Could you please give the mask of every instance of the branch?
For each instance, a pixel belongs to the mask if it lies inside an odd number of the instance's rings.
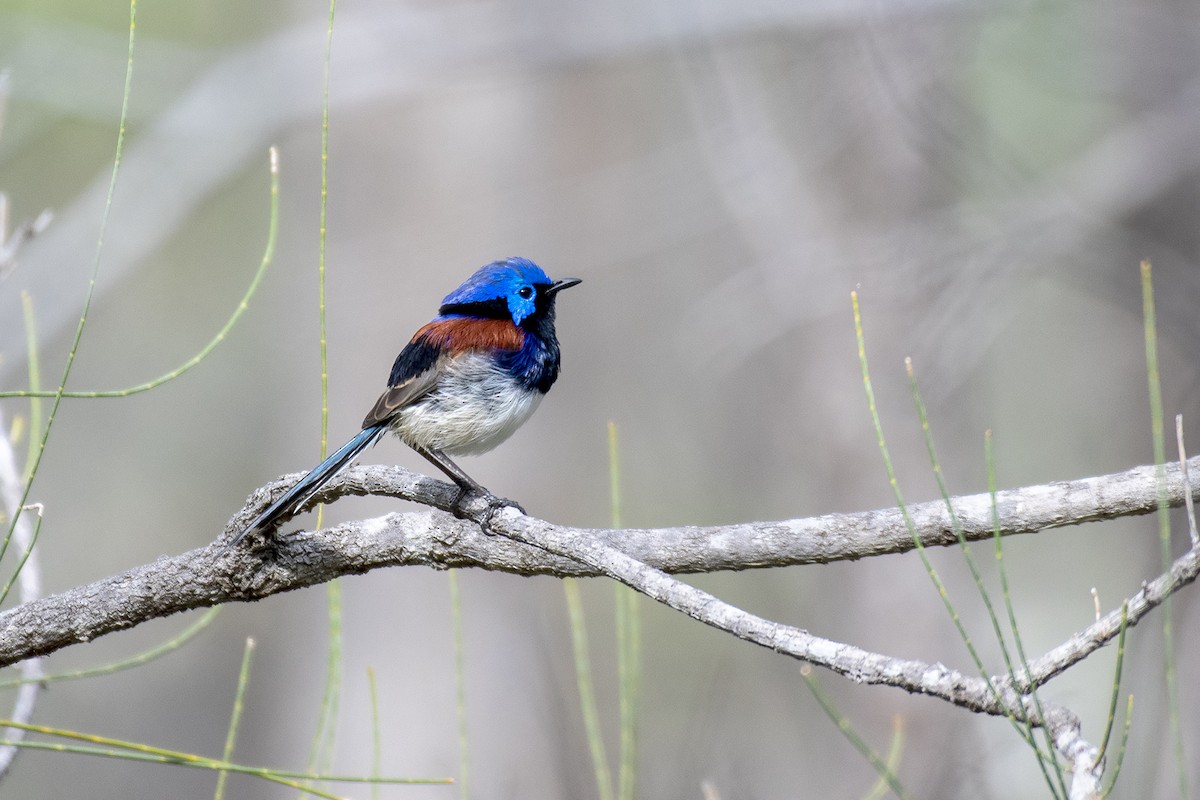
[[[718,526],[620,530],[560,528],[569,534],[588,533],[644,563],[671,573],[693,573],[823,563],[911,551],[916,545],[898,508],[778,521],[741,523]],[[1001,491],[996,494],[996,512],[1002,536],[1033,533],[1047,529],[1150,513],[1157,509],[1156,466],[1140,466],[1120,473]],[[529,575],[594,576],[602,573],[570,560],[538,556],[467,536],[443,556],[451,560],[422,562],[435,566],[480,567]],[[347,495],[379,495],[414,501],[447,510],[454,494],[435,481],[418,487],[412,474],[398,467],[357,467],[346,472],[316,499],[326,501]],[[940,500],[909,506],[909,513],[923,546],[956,546],[958,542],[946,504]],[[977,541],[992,538],[992,497],[986,493],[953,498],[955,516],[966,541]],[[1179,464],[1165,467],[1168,503],[1173,507],[1184,503],[1184,485]],[[291,475],[265,488],[273,495],[295,482],[300,475]],[[1193,471],[1200,470],[1199,456],[1187,462]]]
[[[592,576],[608,574],[598,565],[551,550],[483,533],[477,524],[445,514],[456,494],[456,488],[395,466],[351,467],[314,498],[314,504],[347,495],[383,495],[419,502],[434,508],[351,522],[319,531],[277,536],[272,545],[253,552],[244,547],[219,558],[217,545],[176,555],[0,613],[0,667],[174,613],[234,601],[248,601],[329,581],[336,577],[390,566],[473,567],[525,575]],[[741,523],[724,526],[612,530],[571,528],[524,517],[523,525],[539,525],[568,541],[593,541],[665,573],[703,572],[827,562],[910,550],[914,546],[897,509],[771,522]],[[998,494],[999,525],[1004,536],[1147,512],[1156,506],[1155,467],[1147,466],[1100,477],[1007,490]],[[1038,682],[1059,673],[1078,650],[1099,637],[1105,642],[1116,633],[1110,615],[1033,664],[1033,675]],[[909,507],[925,547],[956,544],[944,503],[934,501]],[[1191,563],[1147,585],[1130,603],[1130,625],[1158,604],[1164,594],[1195,578]],[[991,536],[988,494],[957,497],[953,505],[969,541]],[[245,507],[229,521],[223,539],[229,537],[300,476],[293,473],[255,492]],[[1178,466],[1167,466],[1168,500],[1174,506],[1184,502]],[[1191,460],[1190,469],[1200,471],[1200,459]]]
[[[1098,749],[1083,738],[1081,720],[1065,707],[1043,700],[1039,703],[1027,692],[1017,692],[998,677],[969,677],[940,664],[887,656],[823,638],[799,628],[776,623],[737,608],[704,591],[688,585],[589,536],[568,533],[542,521],[524,516],[508,507],[487,522],[488,528],[499,535],[583,562],[648,597],[704,623],[771,650],[826,668],[858,683],[890,686],[939,698],[972,711],[1012,718],[1048,729],[1060,754],[1067,760],[1073,775],[1070,798],[1099,798],[1103,768]],[[1193,550],[1184,559],[1191,570],[1186,582],[1193,581],[1200,566],[1200,552]],[[1098,641],[1093,649],[1079,648],[1075,655],[1076,662],[1101,645]],[[1139,603],[1143,614],[1155,604]]]
[[[1074,765],[1076,780],[1099,782],[1096,749],[1081,738],[1079,720],[1066,709],[1043,701],[1040,716],[1029,692],[1112,640],[1119,633],[1120,612],[1110,613],[1030,664],[1029,674],[972,678],[942,665],[874,653],[752,615],[667,574],[824,562],[906,551],[915,546],[899,512],[893,509],[774,522],[661,529],[597,530],[559,526],[504,508],[494,514],[481,499],[467,505],[465,520],[446,514],[457,494],[457,488],[392,466],[352,467],[312,499],[322,503],[347,495],[382,495],[420,502],[432,508],[353,522],[320,531],[281,535],[222,556],[216,543],[0,613],[0,667],[187,609],[233,601],[249,601],[386,566],[475,567],[527,575],[609,576],[693,618],[780,653],[824,667],[860,683],[888,685],[939,698],[977,712],[1014,717],[1050,728],[1058,749]],[[1002,536],[1151,512],[1157,504],[1156,467],[1148,466],[1104,476],[998,492],[996,509]],[[1127,624],[1132,626],[1200,572],[1200,550],[1191,549],[1129,600]],[[957,544],[945,504],[938,501],[908,508],[924,546]],[[954,511],[968,540],[991,537],[991,497],[981,494],[954,499]],[[257,491],[227,526],[224,539],[238,531],[268,502],[300,477],[292,474]],[[1185,500],[1179,465],[1165,467],[1168,502],[1177,506]],[[1200,458],[1188,467],[1200,470]]]

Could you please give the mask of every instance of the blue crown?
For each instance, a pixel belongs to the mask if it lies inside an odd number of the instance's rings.
[[[528,259],[519,256],[492,262],[479,269],[443,299],[442,305],[451,305],[481,302],[502,298],[507,299],[526,285],[548,285],[553,282],[540,267]]]
[[[514,257],[493,262],[479,269],[456,289],[443,299],[440,313],[474,313],[481,308],[499,306],[506,309],[514,324],[519,324],[537,310],[538,296],[553,283],[542,269],[526,258]],[[493,311],[482,316],[493,316]]]

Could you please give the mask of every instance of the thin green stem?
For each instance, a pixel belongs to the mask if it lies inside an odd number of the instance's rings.
[[[326,584],[328,648],[324,687],[317,725],[308,760],[309,772],[318,772],[323,755],[327,764],[332,762],[340,697],[343,644],[342,613],[340,583],[335,580]]]
[[[197,635],[213,621],[220,612],[221,606],[208,609],[202,617],[179,634],[165,642],[129,658],[103,666],[81,670],[53,674],[35,679],[40,682],[49,683],[60,681],[78,680],[111,674],[126,669],[143,665],[181,647]],[[11,689],[30,681],[26,679],[14,679],[0,682],[0,690]]]
[[[595,695],[586,625],[578,582],[570,577],[562,580],[566,599],[572,637],[572,650],[584,726],[592,762],[598,797],[602,800],[613,800],[613,791],[611,775],[599,719],[598,705]]]
[[[80,316],[44,429],[28,470],[29,478],[4,540],[0,547],[0,558],[2,558],[24,507],[28,505],[34,481],[48,442],[84,332],[99,275],[105,238],[122,157],[132,84],[135,44],[137,0],[130,0],[130,18],[126,69],[119,125],[112,169],[102,214],[92,267]]]
[[[371,768],[371,778],[377,780],[381,773],[382,761],[382,746],[381,725],[376,674],[373,667],[367,666],[367,674],[371,720],[372,747]],[[379,793],[377,784],[373,783],[371,787],[371,794],[372,800],[378,800]]]
[[[70,748],[45,742],[0,742],[23,747],[109,756],[174,764],[199,768],[237,772],[284,784],[317,796],[334,798],[334,795],[308,788],[292,780],[335,783],[370,783],[430,785],[452,783],[450,778],[423,779],[419,778],[386,778],[374,779],[361,777],[278,770],[234,764],[221,760],[130,741],[11,720],[0,720],[0,728],[11,727],[55,737],[85,742],[107,748],[103,750]]]
[[[1165,469],[1166,455],[1164,428],[1164,415],[1157,346],[1157,329],[1151,265],[1149,261],[1143,260],[1140,267],[1143,302],[1144,332],[1152,436],[1158,491],[1158,514],[1161,564],[1165,573],[1172,563],[1170,522]],[[1164,678],[1166,686],[1169,722],[1176,760],[1179,796],[1185,800],[1190,796],[1188,777],[1189,762],[1184,750],[1180,716],[1180,705],[1176,661],[1172,597],[1168,594],[1163,600],[1162,611],[1164,646]]]
[[[1119,698],[1126,639],[1128,610],[1128,600],[1122,604],[1122,612],[1120,630],[1117,646],[1115,672],[1109,710],[1104,733],[1099,749],[1096,761],[1097,765],[1104,759],[1112,731],[1115,725],[1116,713]]]
[[[1110,781],[1108,786],[1102,794],[1102,798],[1106,798],[1115,786],[1120,774],[1127,748],[1129,732],[1131,726],[1134,698],[1132,694],[1127,699],[1125,722],[1123,728],[1121,740],[1116,759],[1113,768],[1110,772]]]
[[[247,638],[244,648],[243,657],[240,667],[233,705],[222,756],[223,762],[230,762],[235,748],[237,736],[244,708],[244,699],[249,677],[251,661],[256,642],[251,638]],[[219,770],[218,779],[214,794],[215,800],[223,800],[228,776],[228,770]]]
[[[928,557],[900,489],[883,431],[874,393],[865,350],[865,341],[857,292],[852,292],[852,302],[861,373],[868,404],[868,408],[876,435],[878,448],[882,456],[889,483],[906,526],[914,542],[915,548],[927,573],[978,670],[983,673],[983,664],[974,645],[949,597],[947,589]]]
[[[328,398],[327,305],[326,284],[329,117],[331,64],[336,0],[330,0],[323,70],[320,211],[319,225],[318,298],[321,402],[320,449],[321,460],[326,457],[328,449]],[[340,682],[342,663],[342,602],[340,581],[334,580],[326,584],[329,648],[325,684],[319,721],[310,759],[310,767],[315,769],[319,762],[319,753],[324,752],[328,763],[332,761],[336,729],[337,712],[340,702]],[[317,528],[323,525],[324,504],[317,506]]]
[[[911,358],[905,358],[905,365],[912,395],[917,412],[932,471],[941,497],[947,509],[953,531],[960,545],[959,549],[989,617],[1004,660],[1011,675],[1013,668],[1003,631],[980,572],[976,565],[960,521],[955,509],[937,454],[926,407],[922,398],[915,375],[915,369]],[[998,699],[999,695],[986,673],[991,694]]]
[[[888,753],[886,757],[885,764],[887,774],[895,776],[899,766],[904,747],[904,734],[903,717],[898,714],[893,717],[893,733]],[[862,800],[882,800],[890,789],[888,782],[883,776],[879,776],[876,782]]]
[[[865,348],[865,338],[857,292],[851,292],[851,299],[860,366],[868,408],[889,482],[906,527],[914,543],[914,547],[947,612],[979,673],[987,683],[994,697],[999,696],[976,648],[949,596],[947,588],[929,559],[900,489],[883,431],[871,380]],[[1010,715],[1010,720],[1018,731],[1023,732]]]
[[[18,579],[23,568],[33,552],[33,548],[37,541],[43,521],[43,516],[41,504],[35,504],[37,516],[28,544],[25,548],[15,568],[0,592],[0,605],[4,602]],[[29,509],[19,509],[18,513]]]
[[[256,293],[274,257],[277,241],[279,217],[279,161],[277,148],[273,146],[269,150],[270,188],[270,212],[267,237],[260,263],[238,304],[225,323],[211,339],[194,355],[182,365],[164,374],[138,385],[115,390],[89,391],[42,391],[38,388],[39,382],[35,374],[36,360],[31,355],[30,364],[30,389],[22,391],[0,391],[0,398],[17,397],[41,398],[54,397],[91,399],[100,398],[122,398],[154,389],[181,376],[205,360],[228,336],[249,307],[249,302]],[[32,318],[32,309],[26,312],[27,320]]]
[[[814,698],[828,718],[835,724],[839,731],[846,739],[867,761],[894,794],[902,800],[909,800],[913,797],[903,786],[888,763],[864,740],[854,727],[851,721],[836,707],[831,698],[818,681],[811,665],[805,664],[801,666],[801,675]],[[896,750],[897,744],[894,740],[892,750]]]
[[[470,782],[470,760],[466,694],[465,657],[465,640],[460,583],[458,571],[454,568],[447,571],[448,577],[451,607],[452,632],[454,645],[455,694],[459,764],[458,791],[460,800],[469,800]]]
[[[993,442],[990,430],[985,432],[985,454],[993,536],[998,575],[1010,627],[1018,658],[1026,674],[1030,674],[1029,664],[1017,620],[1008,579],[1004,554],[997,498],[997,486]],[[1066,796],[1065,778],[1058,760],[1054,757],[1052,744],[1047,743],[1048,756],[1038,749],[1031,725],[1026,718],[1025,723],[1026,740],[1038,755],[1037,762],[1047,784],[1054,796]],[[1031,693],[1037,705],[1038,713],[1042,714],[1036,688],[1031,686]],[[1047,767],[1047,761],[1054,767],[1056,778],[1052,779]],[[1010,664],[1010,676],[1013,671]]]
[[[252,776],[298,790],[303,794],[333,800],[350,800],[343,796],[306,787],[301,781],[284,777],[271,771],[240,767],[215,760],[195,760],[187,755],[157,754],[121,751],[113,748],[41,742],[0,740],[0,745],[9,745],[25,749],[113,758],[130,761],[163,764],[190,768],[223,770]]]
[[[636,785],[637,727],[637,713],[641,679],[641,618],[638,594],[622,584],[615,584],[615,635],[617,647],[619,730],[618,775],[616,795],[619,800],[634,800]],[[610,476],[611,525],[615,529],[623,528],[618,429],[616,423],[609,420],[608,433]]]
[[[982,661],[949,596],[946,587],[929,559],[900,489],[882,427],[869,370],[865,347],[865,337],[857,293],[852,291],[851,296],[860,368],[871,419],[889,483],[906,526],[913,540],[915,548],[927,573],[978,670],[986,676]],[[941,469],[935,465],[935,474]]]
[[[22,308],[26,338],[29,387],[36,392],[41,387],[40,359],[37,338],[35,317],[32,298],[28,291],[22,290],[21,295]],[[42,430],[42,404],[39,397],[30,397],[30,406],[28,452],[25,461],[25,473],[23,477],[27,483],[32,476],[31,471],[36,451],[36,432]]]
[[[614,530],[623,528],[621,480],[619,453],[619,430],[615,421],[610,420],[607,425],[610,489],[610,520]]]

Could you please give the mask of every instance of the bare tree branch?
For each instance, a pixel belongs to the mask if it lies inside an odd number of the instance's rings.
[[[568,533],[587,532],[642,562],[671,573],[707,572],[834,562],[913,550],[915,545],[902,513],[896,507],[877,510],[777,521],[738,523],[718,526],[620,530],[559,528]],[[1119,473],[1001,491],[996,494],[996,510],[1001,536],[1024,534],[1060,527],[1150,513],[1157,508],[1156,466],[1141,466]],[[447,510],[455,495],[444,484],[417,476],[399,467],[372,466],[350,468],[313,500],[326,502],[347,495],[380,495],[409,500]],[[448,567],[477,567],[526,574],[589,576],[600,574],[575,562],[528,553],[464,535],[452,548],[422,563]],[[946,504],[939,500],[908,506],[909,515],[924,547],[953,546],[958,542]],[[992,538],[992,497],[983,493],[953,498],[954,515],[967,542]],[[1183,504],[1185,492],[1179,464],[1165,466],[1167,499],[1172,508]],[[301,476],[293,473],[263,488],[274,496],[282,492]],[[356,526],[330,530],[331,548]],[[1199,456],[1188,461],[1190,470],[1200,470]],[[382,565],[364,561],[361,572]]]
[[[475,567],[527,575],[609,576],[689,616],[754,643],[831,670],[860,683],[888,685],[939,698],[973,711],[1027,720],[1050,729],[1059,751],[1074,767],[1080,797],[1089,797],[1101,774],[1096,748],[1081,737],[1079,719],[1066,709],[1043,700],[1040,715],[1028,693],[1112,640],[1120,630],[1120,612],[1111,612],[1031,663],[1028,674],[971,677],[943,665],[874,653],[750,614],[667,574],[817,563],[906,551],[915,546],[900,513],[894,509],[802,519],[698,528],[602,530],[557,526],[506,507],[495,513],[480,499],[467,506],[463,520],[446,513],[458,490],[398,467],[362,466],[349,469],[313,500],[327,501],[346,495],[384,495],[420,502],[433,508],[348,523],[321,531],[284,534],[222,556],[216,543],[0,613],[0,665],[6,665],[180,611],[232,601],[252,600],[385,566]],[[1146,466],[1104,476],[1009,490],[997,494],[996,512],[1002,536],[1150,512],[1157,505],[1156,467]],[[1146,583],[1128,602],[1128,625],[1135,625],[1167,596],[1200,575],[1200,550],[1191,549],[1175,561],[1168,573]],[[926,547],[956,544],[946,505],[938,500],[909,508],[917,533]],[[984,494],[953,499],[954,512],[968,541],[992,537],[991,496]],[[299,476],[293,474],[257,491],[226,528],[226,539]],[[1164,467],[1170,504],[1185,502],[1179,465]]]
[[[1066,708],[1042,699],[1040,705],[1026,690],[1019,693],[1000,676],[972,678],[941,664],[887,656],[819,637],[805,630],[773,622],[730,605],[713,596],[646,565],[591,537],[571,534],[539,520],[528,518],[510,507],[488,522],[488,527],[502,536],[584,562],[643,594],[697,620],[774,651],[827,668],[858,683],[887,685],[939,698],[972,711],[1008,717],[1048,728],[1057,748],[1070,765],[1073,775],[1070,798],[1099,798],[1103,768],[1097,748],[1083,738],[1080,719]],[[1200,565],[1200,554],[1193,550],[1188,553],[1186,582],[1193,580]],[[1109,637],[1073,651],[1074,664],[1099,647]],[[1143,614],[1156,604],[1139,603]],[[1169,592],[1183,583],[1171,582]]]
[[[197,607],[256,599],[387,566],[474,567],[526,575],[596,576],[605,571],[578,560],[481,532],[479,525],[430,509],[353,522],[316,532],[277,535],[273,545],[258,552],[240,548],[219,559],[214,546],[159,560],[112,577],[0,613],[0,666],[154,619]],[[593,540],[653,568],[669,573],[703,572],[827,562],[910,550],[914,544],[897,509],[771,522],[659,529],[596,530],[557,526],[527,518],[567,538]],[[1001,534],[1008,535],[1150,512],[1156,503],[1155,468],[1149,466],[1097,477],[998,492],[997,511]],[[329,484],[313,501],[328,501],[344,495],[385,495],[448,509],[456,492],[451,486],[397,467],[357,465]],[[944,504],[937,501],[909,507],[918,534],[926,546],[944,546],[956,543]],[[989,498],[984,494],[955,498],[954,507],[968,541],[991,536]],[[299,476],[292,474],[257,491],[225,529],[228,537]],[[1144,606],[1131,602],[1130,619],[1150,609],[1189,575],[1186,565],[1167,578],[1145,585]],[[1168,500],[1174,506],[1184,502],[1178,466],[1166,466]],[[1062,671],[1049,661],[1034,668],[1034,676],[1048,677]],[[1111,615],[1088,629],[1111,635]]]

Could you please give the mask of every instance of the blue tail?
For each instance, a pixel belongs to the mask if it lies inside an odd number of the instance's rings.
[[[353,438],[312,470],[289,490],[265,510],[222,549],[222,554],[235,547],[246,535],[255,530],[267,529],[284,517],[292,515],[365,449],[376,442],[387,428],[386,422],[365,428]]]

